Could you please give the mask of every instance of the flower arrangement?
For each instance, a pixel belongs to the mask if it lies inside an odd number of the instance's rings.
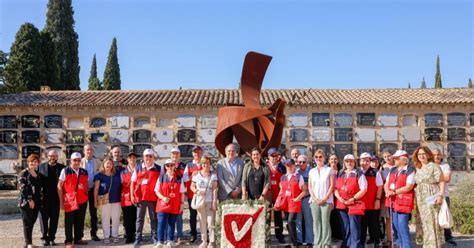
[[[269,245],[270,230],[269,219],[269,208],[266,202],[247,200],[229,200],[220,204],[218,210],[215,230],[216,232],[216,239],[218,247],[233,247],[237,248],[258,247],[268,247]]]

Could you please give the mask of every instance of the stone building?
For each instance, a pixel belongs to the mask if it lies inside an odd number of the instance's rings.
[[[223,89],[201,90],[99,91],[49,91],[47,87],[40,91],[0,96],[0,170],[7,173],[12,172],[14,163],[25,164],[25,158],[32,153],[41,153],[44,159],[46,151],[53,149],[61,151],[60,161],[66,162],[70,154],[75,151],[82,151],[84,144],[91,143],[95,149],[95,157],[102,158],[115,145],[119,145],[125,155],[130,150],[140,153],[146,148],[153,148],[161,161],[169,156],[172,147],[179,147],[184,158],[191,157],[191,147],[198,144],[204,147],[205,151],[215,157],[219,155],[213,143],[216,132],[218,108],[229,104],[241,104],[240,91]],[[285,112],[287,121],[282,142],[282,149],[298,148],[308,153],[320,148],[340,156],[349,153],[359,154],[363,152],[380,153],[384,148],[405,149],[410,153],[420,145],[441,148],[454,170],[474,170],[474,89],[460,88],[445,89],[363,89],[357,90],[321,89],[297,89],[263,90],[260,99],[262,105],[269,106],[278,98],[283,98],[288,102]]]

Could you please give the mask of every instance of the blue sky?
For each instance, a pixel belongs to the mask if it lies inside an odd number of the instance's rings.
[[[79,43],[81,89],[86,90],[93,53],[97,54],[99,76],[101,80],[112,38],[117,37],[123,89],[214,88],[237,88],[245,53],[252,50],[272,55],[273,59],[263,84],[263,88],[405,88],[410,81],[412,87],[419,87],[423,75],[429,87],[434,86],[435,63],[438,53],[441,59],[441,69],[444,87],[466,87],[468,78],[474,78],[474,1],[249,1],[213,1],[75,0],[73,4]],[[0,49],[8,51],[21,24],[30,22],[40,29],[44,28],[47,0],[0,0]]]

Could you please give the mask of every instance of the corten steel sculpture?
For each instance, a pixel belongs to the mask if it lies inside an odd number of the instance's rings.
[[[225,154],[225,146],[233,142],[234,135],[240,147],[240,154],[249,153],[252,148],[259,148],[265,156],[267,151],[270,147],[278,147],[281,142],[283,129],[285,121],[284,109],[286,102],[282,99],[277,99],[269,109],[260,107],[260,96],[261,88],[265,74],[272,57],[254,52],[250,52],[246,55],[243,67],[240,92],[243,101],[243,105],[223,107],[219,109],[218,114],[217,132],[215,140],[216,147],[221,154]]]

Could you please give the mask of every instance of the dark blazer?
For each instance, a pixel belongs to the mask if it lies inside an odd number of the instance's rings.
[[[50,204],[59,204],[59,197],[57,191],[57,183],[53,185],[51,185],[51,181],[47,178],[49,177],[48,162],[43,162],[45,163],[40,164],[38,170],[39,174],[41,174],[44,178],[44,190],[45,194],[44,198],[45,198],[44,206],[42,207],[46,208],[50,206]],[[58,179],[62,170],[65,168],[65,165],[58,163],[57,162],[55,166],[56,172],[56,179]]]
[[[35,208],[40,208],[44,201],[44,178],[39,172],[37,177],[38,183],[37,188],[33,189],[34,186],[31,180],[31,175],[28,169],[25,169],[20,172],[18,176],[19,184],[19,201],[18,206],[23,209],[24,207],[29,208],[27,201],[32,199],[35,203]],[[40,199],[34,198],[35,192],[40,194]]]

